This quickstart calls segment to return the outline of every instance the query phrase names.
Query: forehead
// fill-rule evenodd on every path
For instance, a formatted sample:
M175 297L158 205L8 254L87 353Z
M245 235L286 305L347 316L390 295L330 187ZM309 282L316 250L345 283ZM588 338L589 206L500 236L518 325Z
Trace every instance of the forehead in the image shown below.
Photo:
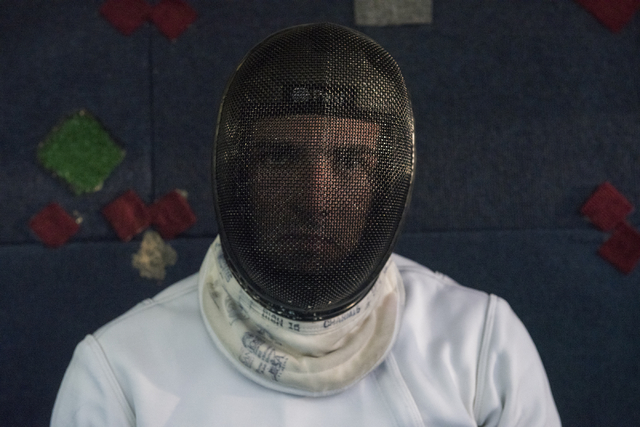
M275 138L292 141L301 141L328 142L365 145L375 145L380 129L378 124L357 119L338 117L329 117L313 115L297 115L294 116L266 118L256 122L254 135L259 138Z

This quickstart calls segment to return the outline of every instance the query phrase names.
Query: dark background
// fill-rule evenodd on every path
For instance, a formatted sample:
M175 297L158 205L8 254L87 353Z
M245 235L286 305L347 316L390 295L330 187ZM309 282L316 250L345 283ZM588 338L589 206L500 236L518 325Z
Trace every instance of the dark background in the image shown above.
M355 27L378 41L396 58L404 73L415 108L418 163L414 197L397 252L451 276L464 285L500 295L509 301L529 330L542 356L564 426L629 426L640 421L640 268L625 276L595 253L607 236L580 217L579 208L598 185L607 179L635 205L640 205L640 17L636 15L620 33L611 32L572 0L508 1L434 0L433 24L394 27ZM172 43L149 23L125 37L98 14L101 1L2 0L0 8L0 419L3 426L47 426L57 390L76 343L109 320L178 279L197 271L204 253L216 234L210 188L209 158L218 105L226 81L244 54L264 37L284 27L308 22L329 21L354 27L351 1L189 0L199 19ZM100 213L101 207L132 187L148 204L174 188L185 189L199 222L170 244L178 251L178 262L161 282L141 278L131 264L131 255L139 249L140 237L122 244ZM63 117L83 108L95 114L126 150L126 158L96 194L77 196L36 164L36 146ZM78 211L84 218L80 231L61 249L46 249L28 228L29 219L52 200L69 212ZM627 220L640 228L640 215L634 212Z

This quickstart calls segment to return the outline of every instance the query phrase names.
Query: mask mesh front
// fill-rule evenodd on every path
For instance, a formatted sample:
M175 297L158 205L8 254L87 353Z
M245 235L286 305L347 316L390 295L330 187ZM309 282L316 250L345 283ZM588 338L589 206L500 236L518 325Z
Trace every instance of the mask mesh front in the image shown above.
M413 171L413 116L403 79L395 62L380 46L357 32L333 24L315 24L292 28L273 35L251 51L235 73L227 88L220 112L213 159L215 204L224 252L234 273L245 290L268 309L289 318L305 320L319 319L340 314L359 301L370 288L390 254L409 197Z

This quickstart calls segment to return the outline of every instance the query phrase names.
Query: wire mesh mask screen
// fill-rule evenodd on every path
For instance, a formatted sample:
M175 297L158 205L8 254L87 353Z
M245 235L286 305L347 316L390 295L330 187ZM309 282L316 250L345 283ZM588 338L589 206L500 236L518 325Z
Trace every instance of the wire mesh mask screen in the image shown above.
M409 196L413 172L413 116L403 79L395 61L376 43L352 30L332 24L315 24L291 28L271 36L249 53L230 81L221 106L213 158L215 204L224 253L240 284L265 307L286 317L303 320L320 319L340 314L359 301L370 288L390 254Z

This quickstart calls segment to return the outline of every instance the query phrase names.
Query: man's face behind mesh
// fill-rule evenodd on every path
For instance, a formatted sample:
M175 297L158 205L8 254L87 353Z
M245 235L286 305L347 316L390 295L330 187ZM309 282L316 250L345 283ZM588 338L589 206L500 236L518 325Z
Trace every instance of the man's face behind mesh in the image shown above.
M249 190L257 242L257 251L271 260L275 269L293 271L300 273L315 273L342 260L355 249L364 229L372 202L374 189L373 172L377 163L376 144L380 130L377 124L355 119L300 115L262 119L254 126L252 134L249 177Z
M398 234L411 189L414 155L412 110L401 73L396 63L384 49L366 36L348 28L333 24L323 23L298 26L283 30L267 38L248 53L230 80L221 105L213 154L214 200L223 249L235 276L247 292L264 307L291 319L315 320L340 314L366 295L389 257Z

